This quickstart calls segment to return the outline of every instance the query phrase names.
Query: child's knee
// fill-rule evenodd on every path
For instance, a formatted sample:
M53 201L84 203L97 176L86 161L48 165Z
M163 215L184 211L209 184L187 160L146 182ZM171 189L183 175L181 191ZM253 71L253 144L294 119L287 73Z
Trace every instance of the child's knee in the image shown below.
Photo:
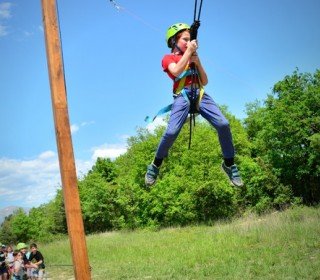
M220 118L217 123L217 129L220 130L228 130L230 129L230 125L228 120L224 118Z
M172 127L168 129L167 130L165 134L166 138L169 139L175 139L179 133L180 129L181 128L174 126L176 127Z

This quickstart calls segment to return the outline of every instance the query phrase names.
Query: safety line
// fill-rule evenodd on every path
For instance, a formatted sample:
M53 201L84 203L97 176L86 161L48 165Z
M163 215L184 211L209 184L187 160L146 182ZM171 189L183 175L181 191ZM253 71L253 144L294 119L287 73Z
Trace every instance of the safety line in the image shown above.
M162 31L158 28L152 25L136 14L131 11L120 5L116 2L113 0L109 0L112 5L113 3L113 5L118 12L123 11L129 14L130 16L139 21L145 25L160 33L162 33Z

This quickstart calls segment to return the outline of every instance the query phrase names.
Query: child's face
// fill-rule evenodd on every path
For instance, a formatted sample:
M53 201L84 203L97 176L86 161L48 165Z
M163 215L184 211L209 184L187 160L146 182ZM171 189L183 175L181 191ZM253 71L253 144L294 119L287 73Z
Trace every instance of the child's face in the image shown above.
M182 52L185 52L187 48L187 45L190 40L190 35L189 30L188 32L187 30L182 32L180 38L178 40L177 44L179 48L180 48Z
M37 252L37 248L35 247L31 247L32 254L33 252L35 254Z

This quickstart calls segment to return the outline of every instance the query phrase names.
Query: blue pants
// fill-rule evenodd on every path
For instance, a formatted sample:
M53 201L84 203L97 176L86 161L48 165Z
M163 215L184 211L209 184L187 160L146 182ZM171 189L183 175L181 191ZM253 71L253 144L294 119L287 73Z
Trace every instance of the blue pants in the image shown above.
M228 120L224 116L221 112L217 105L213 100L208 94L204 93L204 94L199 106L199 112L217 131L222 152L224 158L233 158L235 154L232 137ZM162 137L161 141L158 147L156 154L156 158L162 159L168 156L168 152L171 147L176 139L180 131L188 116L190 104L182 95L177 96L179 97L175 97L172 108L170 117L167 128L165 132Z

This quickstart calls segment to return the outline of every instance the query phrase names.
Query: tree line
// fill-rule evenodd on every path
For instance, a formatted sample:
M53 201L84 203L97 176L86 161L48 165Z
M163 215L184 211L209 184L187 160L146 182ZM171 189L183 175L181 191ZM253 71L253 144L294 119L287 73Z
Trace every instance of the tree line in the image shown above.
M263 102L257 101L248 104L246 109L247 117L242 121L238 120L223 107L223 111L229 120L232 131L237 154L236 158L245 186L239 189L232 187L221 169L221 152L216 133L205 121L198 119L192 137L192 147L188 150L189 126L185 125L170 152L170 157L165 160L157 184L150 189L144 186L144 176L147 164L151 161L160 138L166 127L159 127L152 133L142 128L138 129L136 135L128 139L127 152L113 161L107 158L98 158L95 164L87 174L78 181L83 216L86 233L92 233L122 229L151 228L157 229L163 227L204 223L209 224L218 219L229 219L247 212L263 213L270 210L287 208L294 204L314 205L319 203L320 197L320 71L316 70L314 74L308 73L300 73L298 69L275 84L271 92ZM28 215L21 209L6 218L0 228L0 240L5 243L33 240L42 241L49 241L67 233L62 191L58 190L55 198L48 203L31 209Z

